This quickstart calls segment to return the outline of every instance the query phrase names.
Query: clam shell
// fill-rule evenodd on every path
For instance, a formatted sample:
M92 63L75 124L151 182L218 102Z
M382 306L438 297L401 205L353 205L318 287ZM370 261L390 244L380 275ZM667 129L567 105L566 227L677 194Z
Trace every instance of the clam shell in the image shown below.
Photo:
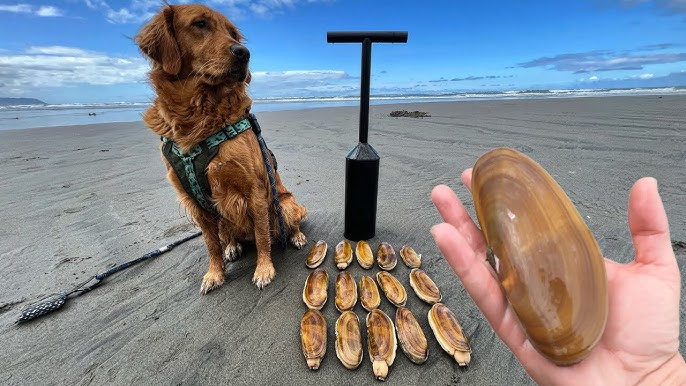
M355 253L357 260L361 267L365 269L369 269L373 266L374 258L372 250L369 244L365 241L358 241L356 245Z
M415 268L419 268L421 264L421 254L417 254L414 249L408 246L403 246L399 252L404 263L411 269Z
M373 371L375 378L382 381L387 378L389 367L394 363L397 347L397 341L393 323L389 316L379 309L374 309L368 313L366 320L368 343L368 348L370 360L372 361Z
M377 248L377 262L380 268L387 271L391 270L396 266L397 262L397 258L395 252L393 248L389 243L383 242Z
M410 275L410 285L411 287L419 298L427 303L432 304L439 303L442 299L441 292L433 280L422 270L416 268L411 270Z
M341 314L336 323L335 328L336 339L335 346L337 356L346 369L354 370L359 366L362 360L363 354L362 337L359 319L357 315L352 311L346 311Z
M388 300L397 307L405 305L407 298L407 293L403 285L390 273L385 271L381 271L376 274L377 282Z
M324 260L326 256L328 246L326 242L322 240L318 240L313 246L310 250L307 256L306 262L306 266L310 268L315 268L319 266Z
M313 370L317 370L326 352L327 340L327 331L326 320L320 311L310 309L306 311L301 320L300 329L301 342L302 348L308 367Z
M304 286L302 298L308 308L319 310L325 305L328 297L327 293L328 287L328 276L327 272L321 269L316 269L309 274Z
M349 241L343 240L337 244L334 254L334 260L336 264L338 269L343 270L347 268L351 262L353 257L352 247Z
M420 364L424 363L428 357L428 343L424 333L415 316L408 308L402 307L398 307L396 311L395 324L398 339L400 342L400 346L405 354L413 363Z
M377 286L375 282L371 277L363 275L360 280L359 287L359 294L360 302L362 306L365 310L370 311L379 307L380 303L380 294Z
M472 185L476 214L489 249L489 261L494 268L504 292L532 345L544 356L559 365L570 365L578 362L588 355L603 333L608 315L607 281L604 260L598 244L573 204L562 189L542 167L526 156L512 149L500 148L487 153L478 160L473 170Z
M465 366L469 364L471 357L471 348L467 339L454 313L448 307L441 303L437 303L433 305L428 314L428 318L429 324L439 344L450 356L454 357L455 361L461 366Z
M335 290L335 305L338 311L342 312L344 311L351 310L357 302L357 285L352 275L349 272L345 271L339 273L336 279Z

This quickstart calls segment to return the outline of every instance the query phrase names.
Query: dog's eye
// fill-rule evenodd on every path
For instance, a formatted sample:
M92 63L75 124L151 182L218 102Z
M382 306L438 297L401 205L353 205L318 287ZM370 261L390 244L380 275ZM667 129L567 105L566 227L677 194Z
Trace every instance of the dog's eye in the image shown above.
M200 29L204 29L207 28L208 24L206 20L199 20L192 23L193 25L194 26Z

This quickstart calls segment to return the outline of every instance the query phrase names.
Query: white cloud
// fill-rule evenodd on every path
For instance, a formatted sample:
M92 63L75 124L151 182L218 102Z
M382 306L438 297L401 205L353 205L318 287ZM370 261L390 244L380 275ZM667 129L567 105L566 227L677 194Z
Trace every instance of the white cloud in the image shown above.
M654 77L654 74L650 73L647 73L637 76L641 79L650 79Z
M86 84L95 85L106 85L143 82L149 69L148 63L141 57L118 57L103 53L84 50L72 47L54 46L36 46L28 49L21 53L11 54L4 52L0 53L0 85L0 92L4 89L51 87Z
M54 6L43 6L37 7L27 4L21 3L23 4L7 5L0 5L0 11L15 13L28 14L32 14L36 16L43 17L52 17L63 16L63 12L58 8Z
M588 81L598 81L599 79L599 77L597 76L592 76L588 78Z
M258 98L268 97L297 96L326 95L339 95L354 89L359 89L359 78L352 77L344 71L332 70L292 70L286 71L252 72L252 81L250 87L251 93Z

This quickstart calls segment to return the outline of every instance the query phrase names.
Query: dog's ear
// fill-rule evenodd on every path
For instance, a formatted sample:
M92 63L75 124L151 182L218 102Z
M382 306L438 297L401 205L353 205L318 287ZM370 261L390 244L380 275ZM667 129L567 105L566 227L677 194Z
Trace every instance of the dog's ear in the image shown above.
M136 36L135 40L138 45L141 52L160 65L165 72L176 76L181 71L181 57L179 48L175 37L174 26L174 10L172 5L166 5L163 10L152 18L149 23L142 28Z

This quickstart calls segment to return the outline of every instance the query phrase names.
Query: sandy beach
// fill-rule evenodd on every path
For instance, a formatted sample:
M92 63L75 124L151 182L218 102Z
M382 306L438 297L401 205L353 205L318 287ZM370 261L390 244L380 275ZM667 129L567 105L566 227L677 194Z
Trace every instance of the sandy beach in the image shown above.
M356 144L359 108L351 107L258 113L266 142L276 155L283 181L310 213L302 228L310 243L302 250L275 248L272 255L278 277L261 292L251 282L255 261L255 246L246 245L241 259L226 266L227 283L207 295L199 295L200 282L207 268L207 253L202 239L194 239L166 254L109 278L103 286L70 301L57 312L20 326L13 325L22 307L44 296L70 288L86 278L197 231L169 186L158 150L159 140L140 122L0 131L0 205L3 209L0 240L0 385L187 385L204 384L259 385L353 385L374 383L368 353L357 371L346 370L334 354L334 323L339 314L333 304L333 281L337 272L331 252L322 265L330 275L329 301L322 311L328 322L328 351L319 371L308 371L300 346L299 323L306 308L301 299L302 287L310 271L305 265L306 253L316 240L326 240L331 248L343 239L343 218L345 154ZM397 250L407 244L423 255L423 268L442 289L444 303L458 315L473 348L472 363L463 370L440 348L427 323L428 307L409 289L408 268L400 262L393 272L408 289L408 307L415 313L429 341L429 360L416 366L399 349L387 385L512 385L534 384L508 349L501 343L436 248L429 229L441 220L430 199L430 190L438 184L451 185L473 213L472 198L459 180L459 174L487 150L502 146L518 149L539 162L562 186L580 211L607 257L622 263L634 258L626 217L629 189L640 176L656 177L669 219L682 278L686 264L686 200L686 95L433 103L371 106L369 141L381 155L376 237L370 243L390 242ZM426 111L430 118L390 118L391 110ZM378 266L367 272L354 262L348 269L356 279L378 272ZM685 353L684 291L682 287L681 316L681 353ZM384 298L380 308L392 316L396 309ZM366 314L358 303L354 310L362 321Z

